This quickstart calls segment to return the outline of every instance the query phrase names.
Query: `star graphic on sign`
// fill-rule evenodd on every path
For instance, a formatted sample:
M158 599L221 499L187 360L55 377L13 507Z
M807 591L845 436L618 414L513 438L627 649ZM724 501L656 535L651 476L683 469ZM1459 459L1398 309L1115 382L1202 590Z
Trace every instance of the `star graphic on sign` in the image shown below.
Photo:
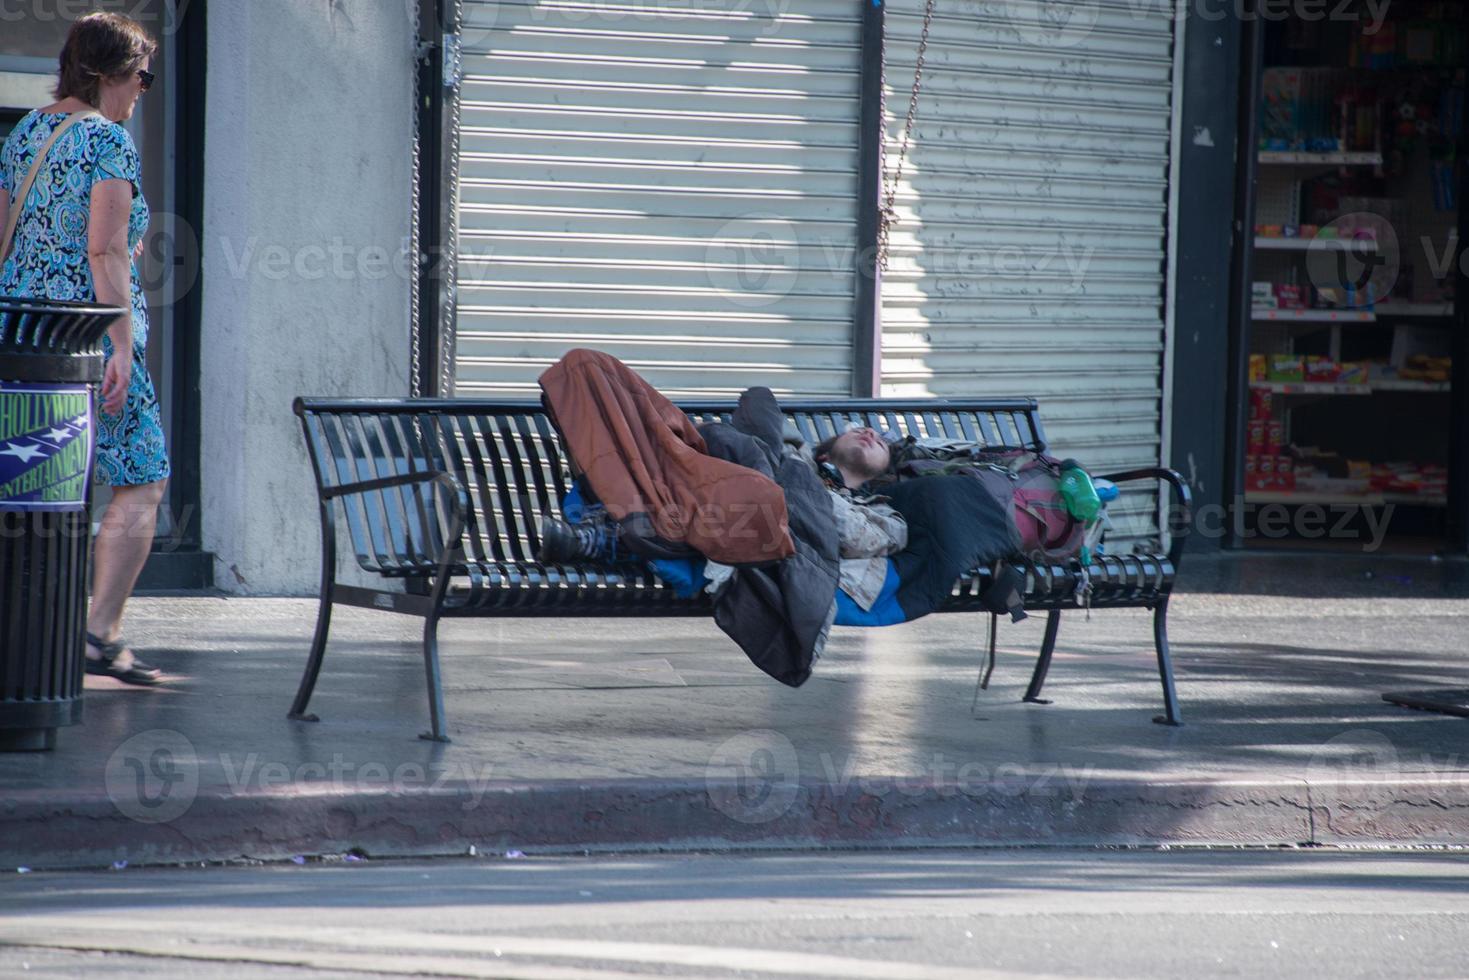
M27 446L19 446L14 443L7 443L7 450L0 451L0 455L6 455L15 456L23 462L28 462L39 457L44 457L46 453L43 448L35 445Z
M75 434L68 429L54 428L46 434L51 440L60 443L70 438Z

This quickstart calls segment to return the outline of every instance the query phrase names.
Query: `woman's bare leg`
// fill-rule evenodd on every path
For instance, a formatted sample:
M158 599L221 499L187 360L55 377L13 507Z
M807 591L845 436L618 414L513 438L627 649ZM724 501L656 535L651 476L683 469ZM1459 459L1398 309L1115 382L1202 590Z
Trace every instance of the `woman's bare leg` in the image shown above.
M167 481L160 481L150 484L115 488L101 523L94 546L93 561L92 595L86 630L105 641L115 641L119 633L124 608L151 550L156 528L157 510L162 500ZM125 661L130 655L130 651L122 655ZM125 668L126 662L117 665Z

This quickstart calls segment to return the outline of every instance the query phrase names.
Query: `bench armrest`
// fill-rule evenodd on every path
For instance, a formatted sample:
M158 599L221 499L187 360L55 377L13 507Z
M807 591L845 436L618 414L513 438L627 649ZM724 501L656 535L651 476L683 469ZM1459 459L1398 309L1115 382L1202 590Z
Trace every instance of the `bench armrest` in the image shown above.
M435 470L424 470L375 479L318 488L322 499L330 499L378 490L434 481L440 482L456 496L465 492L457 479L446 473ZM467 507L467 494L464 501Z
M424 470L327 487L318 487L324 509L328 501L338 498L399 487L435 483L444 491L450 503L451 523L444 540L445 552L437 558L442 569L440 577L444 577L460 545L468 521L469 497L464 485L450 473L434 470ZM324 512L323 521L329 523L329 516Z
M1101 475L1097 477L1116 484L1148 479L1165 481L1172 487L1176 509L1171 510L1165 531L1169 534L1171 541L1168 556L1176 571L1179 566L1185 543L1192 526L1192 496L1188 484L1178 472L1169 468L1158 467L1133 470L1114 474Z

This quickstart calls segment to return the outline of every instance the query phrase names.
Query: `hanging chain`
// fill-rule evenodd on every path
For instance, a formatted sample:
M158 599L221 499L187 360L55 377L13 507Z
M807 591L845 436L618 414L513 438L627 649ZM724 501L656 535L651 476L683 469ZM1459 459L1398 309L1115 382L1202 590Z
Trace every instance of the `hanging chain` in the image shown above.
M415 59L412 75L413 103L413 131L411 165L411 207L408 263L409 275L410 325L410 374L409 381L410 397L417 398L421 396L421 334L422 330L421 315L422 308L421 285L421 197L422 153L420 71L420 63L425 56L421 48Z
M909 146L918 106L927 49L936 0L927 0L920 37L917 49L914 78L896 165L892 174L888 173L886 154L886 132L883 133L880 145L881 165L885 186L880 207L877 258L879 269L887 271L891 227L897 224L896 199ZM881 83L882 94L880 110L884 131L886 126L886 63L884 43Z

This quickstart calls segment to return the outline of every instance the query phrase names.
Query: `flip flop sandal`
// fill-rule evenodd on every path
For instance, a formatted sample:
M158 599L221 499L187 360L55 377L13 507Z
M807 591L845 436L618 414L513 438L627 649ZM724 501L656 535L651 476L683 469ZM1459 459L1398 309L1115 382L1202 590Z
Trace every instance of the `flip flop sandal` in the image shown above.
M118 668L114 662L127 648L126 643L120 639L110 644L88 631L85 641L102 654L98 659L86 658L86 673L112 677L125 683L143 686L152 686L161 683L162 673L159 669L146 664L134 656L131 664L126 668Z

